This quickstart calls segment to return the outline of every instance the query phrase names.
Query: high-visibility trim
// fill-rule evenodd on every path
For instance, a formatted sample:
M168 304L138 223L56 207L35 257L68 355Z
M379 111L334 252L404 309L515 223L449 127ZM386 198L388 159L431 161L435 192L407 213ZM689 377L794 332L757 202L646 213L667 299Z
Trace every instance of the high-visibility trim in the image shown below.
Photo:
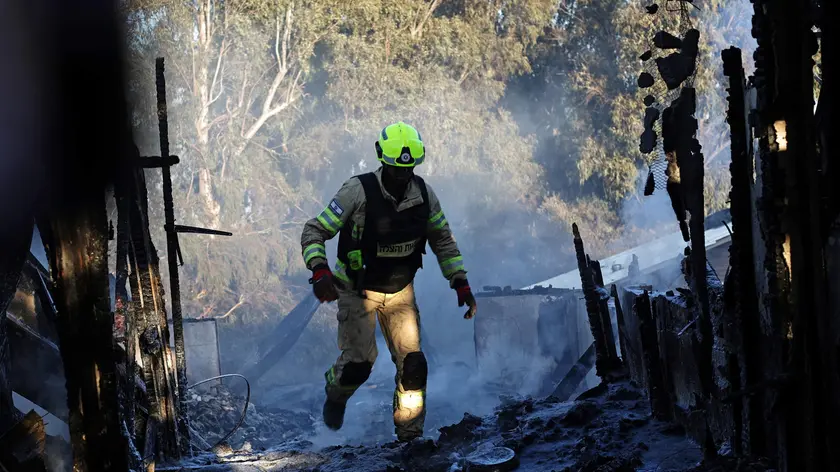
M416 409L424 407L426 394L425 389L424 390L408 391L403 392L395 391L394 400L395 407L399 409L403 408L408 409Z
M325 378L326 382L330 389L334 389L342 392L351 394L361 386L359 385L342 385L339 383L335 374L335 366L332 366L325 374Z
M446 225L447 221L442 210L436 214L429 219L431 225L433 230L439 230Z
M328 385L337 385L336 377L334 367L333 365L326 373L325 371L325 379Z
M352 283L347 275L347 271L346 266L341 260L337 260L335 267L334 276L343 282L348 283Z
M439 264L444 277L448 278L450 276L459 271L465 271L465 269L462 256L457 256L443 261Z
M318 257L326 259L325 245L316 243L308 246L304 249L304 254L305 264L309 263L312 258Z
M328 206L318 215L317 219L333 236L340 230L343 225L343 223L340 218L336 215L332 209Z
M351 236L354 241L360 241L362 237L363 232L363 228L359 225L354 225L352 231Z

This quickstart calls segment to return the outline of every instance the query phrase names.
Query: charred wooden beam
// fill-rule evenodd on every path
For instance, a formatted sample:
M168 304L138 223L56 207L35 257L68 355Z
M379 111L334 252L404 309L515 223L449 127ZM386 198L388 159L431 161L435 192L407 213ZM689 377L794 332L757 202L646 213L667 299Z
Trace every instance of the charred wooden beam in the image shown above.
M692 87L683 87L679 96L672 104L673 109L671 118L676 129L675 152L680 171L685 207L690 216L689 224L690 247L686 278L699 310L696 334L698 339L698 365L700 382L703 394L704 408L709 409L714 388L712 355L713 349L713 334L708 287L705 239L704 159L699 142L696 137L698 126L697 120L694 116L696 109L696 90ZM703 446L704 456L708 459L714 458L717 449L712 440L710 431L707 440ZM711 428L707 423L707 431Z
M288 353L298 340L320 305L316 297L310 292L282 321L271 335L267 336L260 344L261 356L257 363L246 367L243 375L254 385L269 369L273 367ZM244 393L245 386L240 383L235 389Z
M25 471L30 472L42 471L46 472L45 455L45 447L46 435L42 418L35 411L31 411L11 428L0 432L0 470L7 471Z
M136 361L137 331L136 311L133 307L128 295L130 241L131 239L129 223L133 184L133 171L127 168L120 174L120 178L115 187L115 194L117 209L116 254L115 269L115 330L122 338L125 356L122 365L121 385L122 413L126 428L130 435L129 440L137 447L138 439L144 436L137 431L136 413L137 365ZM132 454L128 459L131 470L136 470L141 465L137 463L137 458ZM131 150L136 152L136 147Z
M113 318L110 308L107 249L108 227L104 194L92 189L83 192L80 200L51 213L52 239L49 246L55 266L52 271L55 275L56 303L60 315L58 319L59 340L67 386L70 431L73 444L74 466L80 470L127 470L128 441L122 434L119 413L115 355L113 345Z
M558 384L550 396L560 401L568 401L580 385L595 364L596 358L596 349L594 341L586 350Z
M176 156L171 155L163 157L158 156L146 157L138 157L131 161L132 166L145 169L160 168L166 168L180 163L180 159Z
M784 171L780 166L775 152L771 151L771 131L778 116L774 109L774 99L778 94L776 87L777 63L775 52L774 25L766 9L766 2L757 0L754 6L753 26L752 33L758 43L754 56L756 69L752 80L756 90L756 105L754 131L758 140L758 154L759 162L755 188L758 219L763 245L760 249L764 258L755 262L762 265L760 273L764 274L762 296L764 302L760 313L762 330L761 337L762 355L765 378L775 377L784 373L790 361L790 341L785 335L791 320L789 263L787 257L788 239L782 227L782 215L785 206L786 194ZM768 456L777 458L781 470L805 470L803 453L796 448L795 439L800 419L798 415L781 408L771 408L782 399L776 392L769 392L764 396L765 408Z
M156 455L155 439L158 435L158 431L159 425L157 419L153 416L147 420L145 435L146 441L144 445L143 452L144 469L149 472L154 472L155 469Z
M621 361L617 352L614 333L612 327L610 310L609 309L609 293L605 290L600 262L589 260L589 263L599 297L599 307L601 322L603 328L605 341L607 345L607 350L610 360L611 369L615 370L621 367Z
M63 369L61 353L57 345L41 336L22 321L12 315L7 317L7 331L11 357L12 389L19 394L48 411L63 421L68 422L67 394L64 385L65 375Z
M596 288L592 272L577 225L572 225L576 255L591 332L594 340L596 356L595 366L597 375L606 382L613 367L609 349L609 344L605 335L605 329L601 315L600 302L600 296Z
M157 457L177 459L181 455L176 419L174 366L170 366L171 358L167 340L169 335L162 288L159 273L159 261L156 250L149 233L146 183L142 172L134 172L131 184L132 198L129 204L129 252L131 271L129 279L132 292L131 308L141 354L143 374L148 394L150 421L156 421L155 438L145 437L145 444L155 444L154 451Z
M634 309L640 324L639 326L643 358L647 375L648 393L652 414L657 418L663 420L673 420L673 412L669 395L664 383L664 375L657 333L656 324L653 318L649 294L645 289L643 294L636 298Z
M801 378L798 387L798 419L804 423L795 436L805 460L803 471L836 469L833 449L840 438L835 422L840 421L835 408L825 408L833 404L836 393L829 390L826 380L830 377L832 358L836 359L837 351L828 315L826 295L828 288L825 278L821 221L823 210L820 188L821 167L817 159L813 91L814 81L812 56L818 51L810 12L800 2L788 1L767 2L767 10L774 24L775 59L777 64L784 64L776 73L777 94L774 98L773 150L784 170L787 204L783 217L783 227L789 235L793 324L792 365Z
M624 318L624 314L622 308L616 285L612 283L611 288L611 296L614 301L616 314L616 318L619 337L619 343L621 351L621 357L625 364L627 364L627 360L629 356L628 347L629 343L630 343Z
M178 239L178 233L174 231L175 221L171 174L170 166L162 166L164 207L167 241L167 251L174 340L177 388L176 407L177 416L176 421L181 442L180 445L182 453L188 454L190 450L190 440L189 421L185 402L187 382L186 369L186 357L185 352L178 266L178 255L180 251ZM166 89L163 58L156 58L156 78L157 106L161 155L165 158L169 158L168 124L166 94Z
M729 105L727 117L731 132L731 180L730 203L733 233L730 248L730 261L734 307L740 334L737 349L737 364L740 368L738 385L754 385L763 379L763 369L760 340L761 333L755 272L754 246L752 177L754 170L752 150L752 136L748 121L744 71L742 65L741 50L732 47L722 52L724 75L729 78L728 97ZM744 422L749 453L759 456L766 455L765 421L763 395L745 398L736 410L743 411L744 417L735 417L739 429Z

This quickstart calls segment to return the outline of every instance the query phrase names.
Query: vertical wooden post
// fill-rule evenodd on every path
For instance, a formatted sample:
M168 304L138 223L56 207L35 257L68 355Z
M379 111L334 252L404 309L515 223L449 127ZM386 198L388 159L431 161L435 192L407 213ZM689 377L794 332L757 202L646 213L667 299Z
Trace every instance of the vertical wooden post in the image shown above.
M601 322L603 328L604 336L610 361L611 371L621 367L621 361L617 352L615 338L612 326L609 305L609 299L604 285L600 262L596 260L594 261L590 260L591 273L599 293L599 307Z
M763 369L760 344L761 331L758 308L753 241L754 234L752 211L752 179L754 168L750 132L747 121L745 97L745 80L740 49L732 47L722 52L724 74L729 78L729 106L727 117L731 131L731 162L730 166L732 185L730 196L733 234L730 248L731 274L736 295L734 301L741 342L737 349L738 364L741 371L738 385L756 385L763 380ZM762 394L744 398L739 404L737 410L743 411L744 417L734 418L740 428L742 422L746 424L748 447L750 453L759 456L766 454L766 441L764 427L764 411Z
M169 276L175 355L177 390L176 404L177 408L177 424L183 453L188 454L190 450L189 445L190 440L188 416L185 402L187 382L186 371L186 361L183 328L183 323L180 299L180 289L178 267L178 256L179 250L178 235L175 229L174 207L170 166L165 164L162 166L164 202L165 224L167 239L167 255ZM162 159L168 159L170 155L168 136L168 127L164 65L164 58L156 58L156 77L157 107L159 126L159 136Z
M146 437L146 448L150 447L149 442L157 442L158 447L154 449L160 457L176 459L180 457L179 437L176 422L177 414L175 404L175 380L173 370L169 364L170 360L169 348L167 340L167 324L164 301L161 291L159 272L159 261L156 249L149 235L147 201L147 195L143 171L135 171L133 180L134 200L131 204L129 222L132 272L130 278L137 333L142 357L144 376L149 394L150 420L154 419L156 437Z
M48 245L52 253L53 273L55 279L59 337L68 394L69 424L74 453L74 467L78 470L127 470L128 444L120 424L115 356L113 342L113 315L110 309L107 248L108 226L104 193L93 190L84 191L76 205L62 207L51 216L52 240Z
M129 276L128 264L130 245L129 222L131 186L133 182L131 178L131 174L124 169L115 187L115 195L117 203L117 228L115 294L115 315L123 320L124 331L123 338L125 353L125 374L122 380L121 391L123 416L127 430L131 436L130 440L137 444L136 438L143 436L136 430L136 400L135 396L136 384L136 347L137 339L135 310L128 298L127 285ZM140 464L135 463L136 459L133 455L129 455L129 464L132 470L136 470Z
M613 368L612 361L609 350L609 344L606 337L600 306L600 297L596 289L592 272L577 225L573 223L572 227L577 260L591 332L594 340L596 357L595 365L597 375L604 381L608 381L610 372Z
M792 363L799 376L798 416L804 424L796 436L806 461L804 470L829 470L838 466L830 459L839 437L831 437L828 421L834 409L829 407L835 400L837 392L829 392L824 383L826 377L823 372L832 354L837 353L834 340L830 339L826 300L827 287L824 275L823 243L820 218L823 214L820 168L816 153L813 90L813 55L817 52L811 15L804 3L796 0L780 0L770 7L775 25L774 40L782 45L776 49L776 61L786 66L778 68L779 93L776 98L777 114L774 124L777 157L785 170L788 204L784 217L790 239L791 292L793 303L793 330Z
M628 341L628 336L625 323L623 311L617 289L616 284L611 284L611 296L614 300L619 338L619 343L621 351L621 356L626 367L628 364L628 357L629 357L627 345Z
M647 373L648 393L652 414L657 418L663 420L672 420L673 416L668 392L665 387L656 324L652 314L650 299L646 289L643 294L636 298L634 310L639 320L639 327L644 361Z

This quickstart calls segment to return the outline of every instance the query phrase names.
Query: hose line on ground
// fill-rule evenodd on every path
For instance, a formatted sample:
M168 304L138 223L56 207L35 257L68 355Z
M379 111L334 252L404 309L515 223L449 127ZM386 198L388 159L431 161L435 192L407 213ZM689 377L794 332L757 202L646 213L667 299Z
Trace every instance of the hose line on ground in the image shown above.
M243 410L239 420L230 432L208 449L205 449L205 452L212 450L223 443L235 433L243 423L245 419L250 399L250 392L251 394L250 384L246 377L240 374L225 374L205 379L200 381L187 387L186 390L189 390L199 385L224 378L233 377L237 377L242 378L245 382L247 387L247 391Z

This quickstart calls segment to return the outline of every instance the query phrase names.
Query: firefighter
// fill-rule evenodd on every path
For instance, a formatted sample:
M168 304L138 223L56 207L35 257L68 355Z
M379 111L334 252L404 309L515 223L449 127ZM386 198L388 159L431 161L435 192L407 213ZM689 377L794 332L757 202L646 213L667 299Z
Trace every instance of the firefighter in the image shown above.
M423 435L425 415L425 393L428 369L426 359L421 349L419 313L415 297L413 281L417 270L421 267L427 241L435 255L442 273L456 292L459 306L467 305L466 320L476 314L476 302L469 285L461 255L435 193L413 170L425 160L425 148L417 129L401 121L383 128L374 147L382 166L374 172L354 176L345 182L323 211L305 224L301 239L303 258L313 275L310 280L315 295L322 302L338 301L338 347L342 350L336 362L326 373L326 399L323 411L324 422L330 429L341 429L347 400L368 379L377 356L375 326L377 317L397 371L393 407L393 417L398 440L407 441ZM325 242L339 234L334 272L327 263Z

